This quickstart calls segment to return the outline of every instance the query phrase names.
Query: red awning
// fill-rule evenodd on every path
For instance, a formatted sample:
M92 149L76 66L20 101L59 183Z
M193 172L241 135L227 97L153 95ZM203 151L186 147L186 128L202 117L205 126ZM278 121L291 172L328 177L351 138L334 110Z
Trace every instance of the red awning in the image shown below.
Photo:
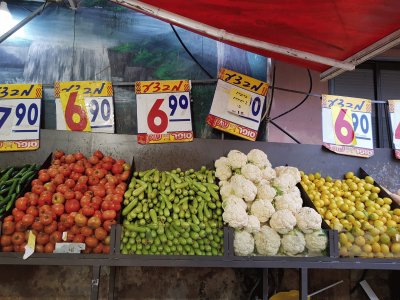
M315 54L340 61L344 61L366 48L388 36L393 35L372 49L384 47L389 48L395 45L400 35L396 33L400 28L400 0L333 0L327 1L307 0L217 0L143 0L141 2L161 9L225 31L236 35ZM329 65L304 60L234 42L223 41L227 43L258 54L296 64L322 72L330 68ZM173 18L167 18L153 9L143 9L138 1L130 0L112 0L112 1L198 32L204 34L201 30L197 30L184 25ZM359 59L349 61L354 64L360 63ZM377 55L378 50L370 54Z

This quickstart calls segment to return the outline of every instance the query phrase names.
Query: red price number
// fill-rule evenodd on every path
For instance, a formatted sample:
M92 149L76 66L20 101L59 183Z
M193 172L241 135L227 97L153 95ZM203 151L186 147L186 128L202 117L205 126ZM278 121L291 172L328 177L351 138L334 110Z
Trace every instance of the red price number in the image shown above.
M334 122L334 126L335 134L340 143L348 145L353 143L354 137L355 139L355 134L352 122L349 122L349 118L351 121L351 117L348 114L348 110L346 109L340 109L335 121Z
M147 121L148 127L153 133L157 133L159 134L165 132L168 126L168 117L166 113L162 110L160 108L164 100L165 99L157 99L150 110L147 117Z
M85 111L81 106L76 104L77 96L78 96L78 92L73 92L69 94L69 96L65 111L65 120L68 127L73 131L82 131L87 127L88 123L88 119ZM74 119L74 115L78 116L79 120L80 121L76 122L78 120Z

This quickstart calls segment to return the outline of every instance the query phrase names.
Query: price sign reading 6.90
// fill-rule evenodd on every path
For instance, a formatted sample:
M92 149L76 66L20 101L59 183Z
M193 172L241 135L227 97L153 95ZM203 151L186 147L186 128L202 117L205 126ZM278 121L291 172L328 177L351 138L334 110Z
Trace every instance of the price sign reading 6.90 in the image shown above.
M180 142L187 142L193 140L193 135L191 119L190 100L190 82L187 80L172 80L170 81L156 81L136 82L135 87L137 98L138 139L138 143L142 144L155 143Z
M329 95L323 95L322 100L323 141L325 147L337 153L342 154L363 157L369 157L373 155L373 142L371 120L371 100Z
M87 82L56 82L55 87L56 108L57 118L57 130L84 131L114 133L114 121L113 92L111 82Z
M11 84L7 85L0 85L0 151L13 151L34 150L39 148L40 115L41 109L42 86L34 84Z

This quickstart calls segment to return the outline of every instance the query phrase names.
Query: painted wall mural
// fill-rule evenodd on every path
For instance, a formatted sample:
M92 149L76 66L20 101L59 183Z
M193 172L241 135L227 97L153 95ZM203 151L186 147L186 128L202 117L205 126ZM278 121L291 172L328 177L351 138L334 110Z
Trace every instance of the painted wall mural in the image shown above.
M182 79L198 80L209 79L208 75L199 67L183 48L169 24L122 7L105 0L81 0L77 10L73 10L62 4L51 4L37 17L0 45L0 83L30 82L35 83L52 84L56 81L85 80L110 80L114 83L156 79ZM266 58L246 51L223 44L180 28L175 28L189 50L202 66L215 78L220 67L230 68L262 80L266 78ZM136 134L136 101L132 86L119 86L115 84L114 91L116 122L116 133ZM197 137L219 138L220 133L213 130L205 124L205 119L210 107L216 84L193 84L192 93L194 117L194 129ZM50 129L55 128L55 109L53 91L52 87L45 87L44 117L42 127ZM27 1L7 1L15 23L29 14L29 10L37 9L40 3Z

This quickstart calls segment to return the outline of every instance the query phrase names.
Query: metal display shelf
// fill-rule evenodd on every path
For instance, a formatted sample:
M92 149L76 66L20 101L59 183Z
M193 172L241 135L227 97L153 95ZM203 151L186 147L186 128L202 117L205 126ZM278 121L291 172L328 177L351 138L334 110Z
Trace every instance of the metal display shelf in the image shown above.
M246 153L254 147L266 152L273 166L288 165L297 167L306 172L320 172L323 176L342 177L344 173L350 171L357 172L360 166L384 186L392 190L398 190L398 179L400 175L400 162L395 160L391 149L375 149L375 155L368 159L337 155L317 145L305 145L225 140L209 140L197 139L189 143L141 145L137 144L136 136L46 130L42 130L40 150L20 153L0 153L0 168L15 162L22 163L42 163L48 154L56 149L61 149L68 153L79 151L87 155L99 149L105 153L130 161L133 155L135 162L135 167L139 170L154 168L166 170L178 167L183 169L200 168L203 164L212 168L214 160L234 149L240 150ZM26 260L22 260L22 254L14 253L0 253L0 265L48 265L91 266L93 270L91 298L97 300L101 266L111 266L109 281L109 298L112 300L115 280L115 267L123 266L192 267L255 268L263 269L263 294L266 299L268 287L268 268L299 268L301 299L307 299L308 269L367 269L400 270L400 260L390 259L337 258L331 250L330 257L286 257L282 256L270 257L253 256L249 257L237 257L233 255L232 232L225 230L224 235L225 255L213 257L181 256L125 255L119 254L120 230L116 226L114 238L111 243L114 247L109 255L81 254L35 254ZM337 234L330 238L330 243L338 244Z

